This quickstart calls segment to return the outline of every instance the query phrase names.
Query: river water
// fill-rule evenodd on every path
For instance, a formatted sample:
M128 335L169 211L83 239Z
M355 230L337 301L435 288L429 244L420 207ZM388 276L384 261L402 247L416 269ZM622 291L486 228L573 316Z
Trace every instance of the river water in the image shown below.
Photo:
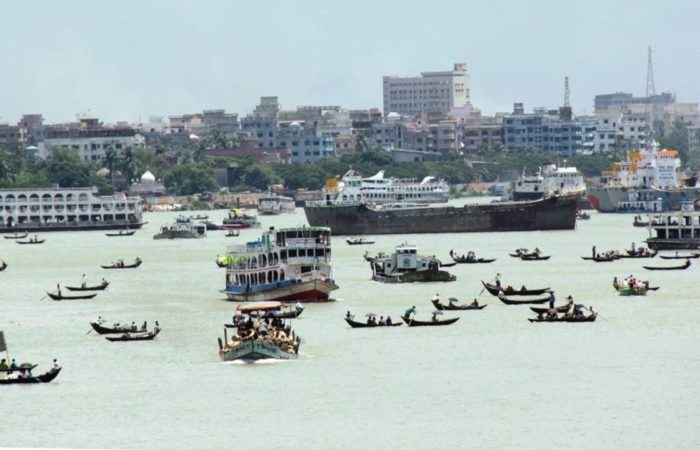
M39 363L38 374L57 357L64 368L57 380L45 385L0 387L0 398L5 412L0 422L1 445L16 447L139 448L433 448L699 448L700 307L697 284L700 261L687 271L647 272L641 264L670 264L674 261L630 259L598 264L581 260L595 244L600 251L640 245L647 231L631 227L632 216L592 214L590 221L579 222L575 231L375 236L373 246L348 246L340 236L333 241L336 302L310 305L293 327L303 340L299 360L248 365L219 362L217 340L236 305L223 300L224 271L213 263L228 245L259 237L260 230L243 231L237 239L216 231L199 240L152 240L159 227L177 216L174 212L145 214L149 223L132 237L109 238L101 232L46 233L44 245L22 246L2 238L0 256L10 267L1 273L0 330L4 330L11 358ZM419 252L449 260L448 250L498 258L493 264L460 265L447 269L457 276L457 282L405 285L373 283L363 252L389 251L403 241L419 245ZM483 290L479 280L491 279L500 271L506 285L554 288L560 300L569 295L601 312L597 322L580 324L530 324L527 306L506 306ZM477 296L489 306L483 311L449 312L443 317L461 316L456 325L434 328L350 329L342 319L348 309L361 318L368 312L397 317L407 308L415 304L418 318L429 318L434 293L467 301ZM100 315L110 322L160 322L163 332L152 342L112 343L90 331L90 321ZM58 283L78 284L84 272L90 285L105 277L112 284L93 301L56 302L41 298ZM611 279L634 273L662 288L642 298L617 297ZM548 261L526 263L506 255L517 247L537 247L553 257ZM302 208L293 215L262 218L263 228L305 224ZM122 257L127 262L138 256L145 262L136 270L103 270L98 266ZM210 217L221 221L225 211L212 211Z

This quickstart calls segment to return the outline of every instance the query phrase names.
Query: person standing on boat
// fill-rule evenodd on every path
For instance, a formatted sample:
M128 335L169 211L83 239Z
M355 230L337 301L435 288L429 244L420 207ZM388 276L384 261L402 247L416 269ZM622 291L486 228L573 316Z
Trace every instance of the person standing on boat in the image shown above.
M405 313L405 317L409 318L416 313L416 308L417 307L413 306L412 307L406 310Z
M596 256L596 246L594 246L596 245L592 246L592 257L595 258Z
M554 308L555 298L554 294L555 293L551 292L549 294L549 308L552 309Z
M500 280L501 278L501 274L499 273L498 272L495 278L495 284L499 289L501 288L501 284Z
M81 288L83 288L87 287L87 280L86 275L84 272L82 275L81 284Z
M56 370L60 369L61 366L60 365L57 361L57 359L53 359L53 361L52 370Z
M440 302L439 293L436 293L434 297L432 299L433 302L438 302L438 303Z

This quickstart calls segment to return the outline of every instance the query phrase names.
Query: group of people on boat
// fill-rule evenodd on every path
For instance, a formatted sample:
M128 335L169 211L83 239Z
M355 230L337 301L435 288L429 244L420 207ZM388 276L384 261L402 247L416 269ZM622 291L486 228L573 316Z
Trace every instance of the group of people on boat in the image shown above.
M647 247L636 247L634 242L633 241L631 245L631 249L629 252L630 255L635 256L649 256L652 254L651 250Z
M290 353L296 353L298 348L298 341L291 331L291 327L285 326L283 320L275 317L256 318L246 315L234 316L234 324L238 331L226 345L223 351L227 351L231 350L245 342L255 340L275 346L281 350Z
M555 298L553 293L550 293L549 304L549 309L546 311L541 311L537 313L537 320L559 320L563 319L578 320L582 320L587 318L584 312L584 309L588 309L594 318L598 313L591 307L586 307L581 304L574 303L573 298L571 295L567 297L569 308L566 312L560 313L554 306L554 302Z
M384 316L380 316L380 320L377 320L376 315L370 314L367 319L367 325L382 326L390 326L394 323L389 315L384 320ZM349 316L351 316L349 310L346 316L352 320Z
M448 298L448 305L449 307L456 306L454 302L459 302L457 301L459 300L453 297ZM440 298L439 293L436 293L434 297L432 299L433 302L441 303L441 299ZM470 306L477 307L479 306L478 300L475 297L474 299L470 304Z
M464 261L469 262L478 260L477 259L475 253L476 252L470 251L465 255L464 254L460 256L458 255L451 249L449 253L452 258L456 260Z
M616 259L620 257L620 253L616 250L612 250L600 253L599 251L598 253L596 246L594 246L596 245L592 246L592 258L595 259Z
M634 275L630 274L629 276L625 278L622 282L619 282L618 278L614 276L613 282L613 286L618 290L630 289L637 290L649 290L649 281L641 281L637 279Z
M24 364L18 365L14 357L8 365L7 359L4 358L0 360L0 373L4 373L4 379L21 378L32 378L33 376L32 371L35 365L29 364ZM57 359L53 359L52 370L57 370L60 368Z

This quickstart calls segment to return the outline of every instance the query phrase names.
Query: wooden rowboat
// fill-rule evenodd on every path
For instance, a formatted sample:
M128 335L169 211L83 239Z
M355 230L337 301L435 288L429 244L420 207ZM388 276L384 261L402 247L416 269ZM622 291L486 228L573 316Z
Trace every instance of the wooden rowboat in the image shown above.
M666 267L650 266L643 266L644 269L651 270L684 270L691 266L690 260L686 260L686 263L680 266L670 266Z
M509 298L502 294L499 294L498 297L504 304L510 305L533 304L544 304L550 300L550 296L548 295L545 297L538 298L526 297L522 297L515 299Z
M402 315L401 317L408 326L409 327L432 326L440 326L449 325L454 323L459 320L459 317L452 318L443 320L423 321L419 321Z
M112 265L102 265L100 266L104 269L126 269L135 268L139 267L142 263L142 262L143 261L138 258L137 257L133 264L124 264L120 265L116 263Z
M100 285L93 286L77 287L65 286L67 290L74 291L100 291L106 289L110 283L105 281L105 282L100 284Z
M345 320L352 328L364 328L387 327L394 327L403 325L401 322L393 323L389 325L381 325L377 323L367 324L369 323L358 322L346 317Z
M508 290L502 289L502 287L498 287L497 285L481 281L487 291L494 296L498 296L501 292L506 295L511 296L524 296L541 295L552 290L549 288L537 289L515 290L516 289Z
M112 342L127 341L138 341L153 340L159 333L161 329L159 329L149 332L126 332L119 336L107 336L104 338Z
M69 300L77 300L92 299L98 294L96 293L81 295L74 295L76 296L67 295L69 296L57 294L47 292L47 294L51 299L56 301Z
M30 377L26 378L0 378L0 384L27 384L46 383L50 382L57 377L61 370L61 368L59 367L50 370L40 375Z
M444 310L479 310L483 309L487 306L486 304L475 306L470 304L468 305L444 305L438 300L431 300L432 304L434 305L436 309L441 311Z

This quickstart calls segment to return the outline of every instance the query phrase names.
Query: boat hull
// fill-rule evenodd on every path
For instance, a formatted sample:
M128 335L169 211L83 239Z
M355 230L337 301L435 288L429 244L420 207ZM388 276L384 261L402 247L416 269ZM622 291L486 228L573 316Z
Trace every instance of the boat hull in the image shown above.
M390 209L381 209L371 208L365 205L332 206L308 205L304 208L308 223L313 226L329 226L335 235L380 234L479 232L500 231L568 230L576 227L576 205L579 194L555 196L542 200L526 202L509 202L486 204L473 204L462 207L433 207Z
M102 230L117 230L124 229L128 230L139 229L147 222L128 222L105 223L94 222L73 224L46 223L36 224L19 224L14 227L0 227L0 233L14 233L18 231L27 231L32 233L39 232L66 231L79 231Z
M290 360L299 358L297 354L284 351L274 345L256 340L252 340L241 343L232 349L226 350L220 350L219 354L222 361L235 361L240 360L246 362L252 362L264 359Z
M591 187L587 189L587 198L592 206L599 212L624 212L628 213L651 212L640 209L634 209L620 210L619 206L620 202L628 201L630 197L644 199L661 199L662 207L663 210L679 210L682 201L695 201L700 199L700 188L696 187L687 187L675 189L647 189L616 187Z
M227 296L228 300L242 302L278 301L285 302L324 302L329 300L329 296L332 291L338 289L337 285L331 281L317 280L313 280L293 284L268 290L242 293L227 291L223 291Z

